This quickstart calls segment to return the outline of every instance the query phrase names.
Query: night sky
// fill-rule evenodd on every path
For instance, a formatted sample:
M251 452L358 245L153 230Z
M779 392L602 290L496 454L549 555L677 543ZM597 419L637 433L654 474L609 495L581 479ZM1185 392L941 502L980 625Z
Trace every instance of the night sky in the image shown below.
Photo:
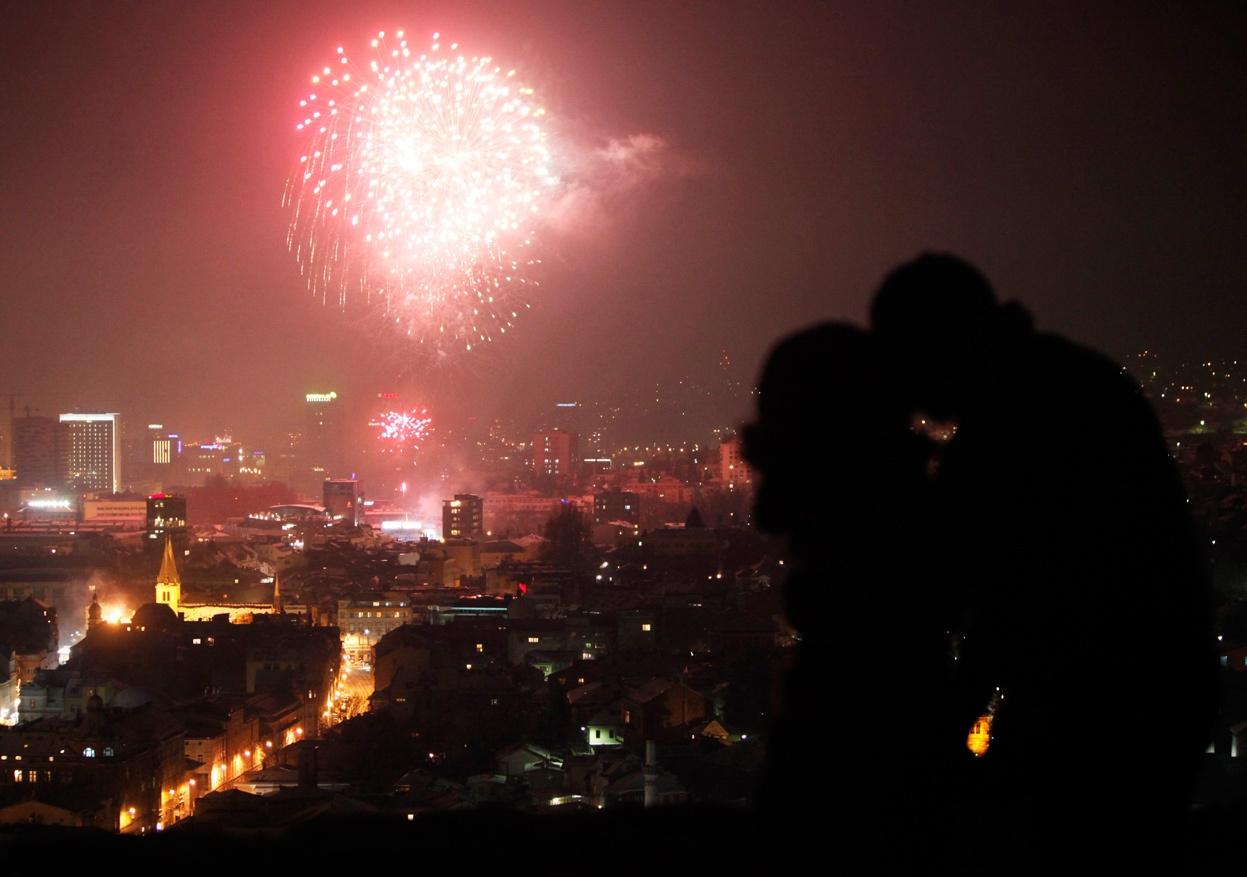
M435 30L520 71L546 103L566 198L540 238L545 288L507 343L415 382L444 408L486 416L546 406L556 398L604 398L678 376L712 376L722 350L749 376L778 335L823 317L862 319L872 290L888 267L922 249L951 249L979 263L1001 292L1032 307L1040 324L1119 355L1146 346L1177 356L1244 355L1247 230L1247 7L1240 3L1122 4L726 3L102 2L23 4L5 18L0 133L4 326L0 390L49 413L77 406L178 425L188 436L232 426L236 434L268 436L297 421L302 393L326 387L361 396L396 387L398 367L350 317L312 301L286 248L282 192L301 143L293 128L309 74L331 59L336 45L363 46L376 30L404 27L418 44ZM620 168L602 159L612 145L643 153Z

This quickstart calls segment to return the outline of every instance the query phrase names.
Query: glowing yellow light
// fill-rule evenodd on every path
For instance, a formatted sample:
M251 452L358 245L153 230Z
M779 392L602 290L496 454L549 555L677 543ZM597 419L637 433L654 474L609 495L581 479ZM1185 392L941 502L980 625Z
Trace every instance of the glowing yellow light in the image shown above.
M975 721L967 738L967 748L977 757L983 756L989 749L991 737L992 716L988 714L983 714Z

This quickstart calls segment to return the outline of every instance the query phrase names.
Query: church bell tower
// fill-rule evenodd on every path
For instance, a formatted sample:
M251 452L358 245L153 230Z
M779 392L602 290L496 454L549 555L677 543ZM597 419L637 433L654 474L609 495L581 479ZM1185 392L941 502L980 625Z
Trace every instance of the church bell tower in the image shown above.
M168 605L176 615L180 613L181 582L175 560L171 538L167 536L161 566L156 579L155 590L155 602L159 604Z

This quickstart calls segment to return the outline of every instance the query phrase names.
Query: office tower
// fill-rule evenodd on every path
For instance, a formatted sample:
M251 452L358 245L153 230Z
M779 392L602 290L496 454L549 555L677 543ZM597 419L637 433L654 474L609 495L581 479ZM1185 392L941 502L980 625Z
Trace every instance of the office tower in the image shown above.
M66 483L75 490L106 490L116 493L121 489L119 418L118 413L70 413L60 415L59 420L64 429L67 448Z
M532 448L533 454L533 470L535 474L542 475L565 476L574 474L576 465L576 434L560 429L552 429L534 435Z
M361 519L362 507L358 481L350 479L330 479L323 482L323 503L327 515L333 520L340 520L351 525L358 525Z
M604 524L619 521L625 521L634 525L638 525L640 521L640 495L633 492L611 490L594 496L594 524Z
M740 439L734 437L723 441L720 445L720 481L724 484L731 487L750 484L752 479L750 470L743 457L743 451Z
M163 493L154 493L147 497L146 527L149 540L159 540L168 535L181 545L185 540L187 525L186 497Z
M456 494L453 500L443 500L443 539L478 539L484 536L483 500L479 496L467 494Z
M337 392L306 393L306 424L303 436L303 447L307 467L320 479L342 474L343 440L343 418Z
M29 415L14 419L14 465L19 485L26 487L35 486L62 487L65 481L67 464L66 453L65 429L56 418Z

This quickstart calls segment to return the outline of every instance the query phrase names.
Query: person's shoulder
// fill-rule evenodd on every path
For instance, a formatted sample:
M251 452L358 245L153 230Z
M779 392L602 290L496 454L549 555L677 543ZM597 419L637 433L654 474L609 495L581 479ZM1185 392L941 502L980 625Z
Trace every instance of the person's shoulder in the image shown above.
M1039 398L1050 412L1057 413L1084 438L1096 432L1102 437L1130 435L1137 442L1145 435L1158 441L1161 433L1155 410L1138 383L1121 365L1102 353L1053 333L1037 333L1033 336L1031 353L1023 358L1029 361L1027 368L1033 398Z
M1035 332L1032 336L1032 349L1040 357L1057 362L1068 363L1081 369L1098 371L1106 373L1124 374L1122 368L1107 356L1091 348L1058 334L1051 332Z
M1123 367L1105 354L1054 333L1040 332L1031 336L1028 360L1033 379L1075 393L1089 392L1096 394L1111 391L1142 399L1142 389Z

